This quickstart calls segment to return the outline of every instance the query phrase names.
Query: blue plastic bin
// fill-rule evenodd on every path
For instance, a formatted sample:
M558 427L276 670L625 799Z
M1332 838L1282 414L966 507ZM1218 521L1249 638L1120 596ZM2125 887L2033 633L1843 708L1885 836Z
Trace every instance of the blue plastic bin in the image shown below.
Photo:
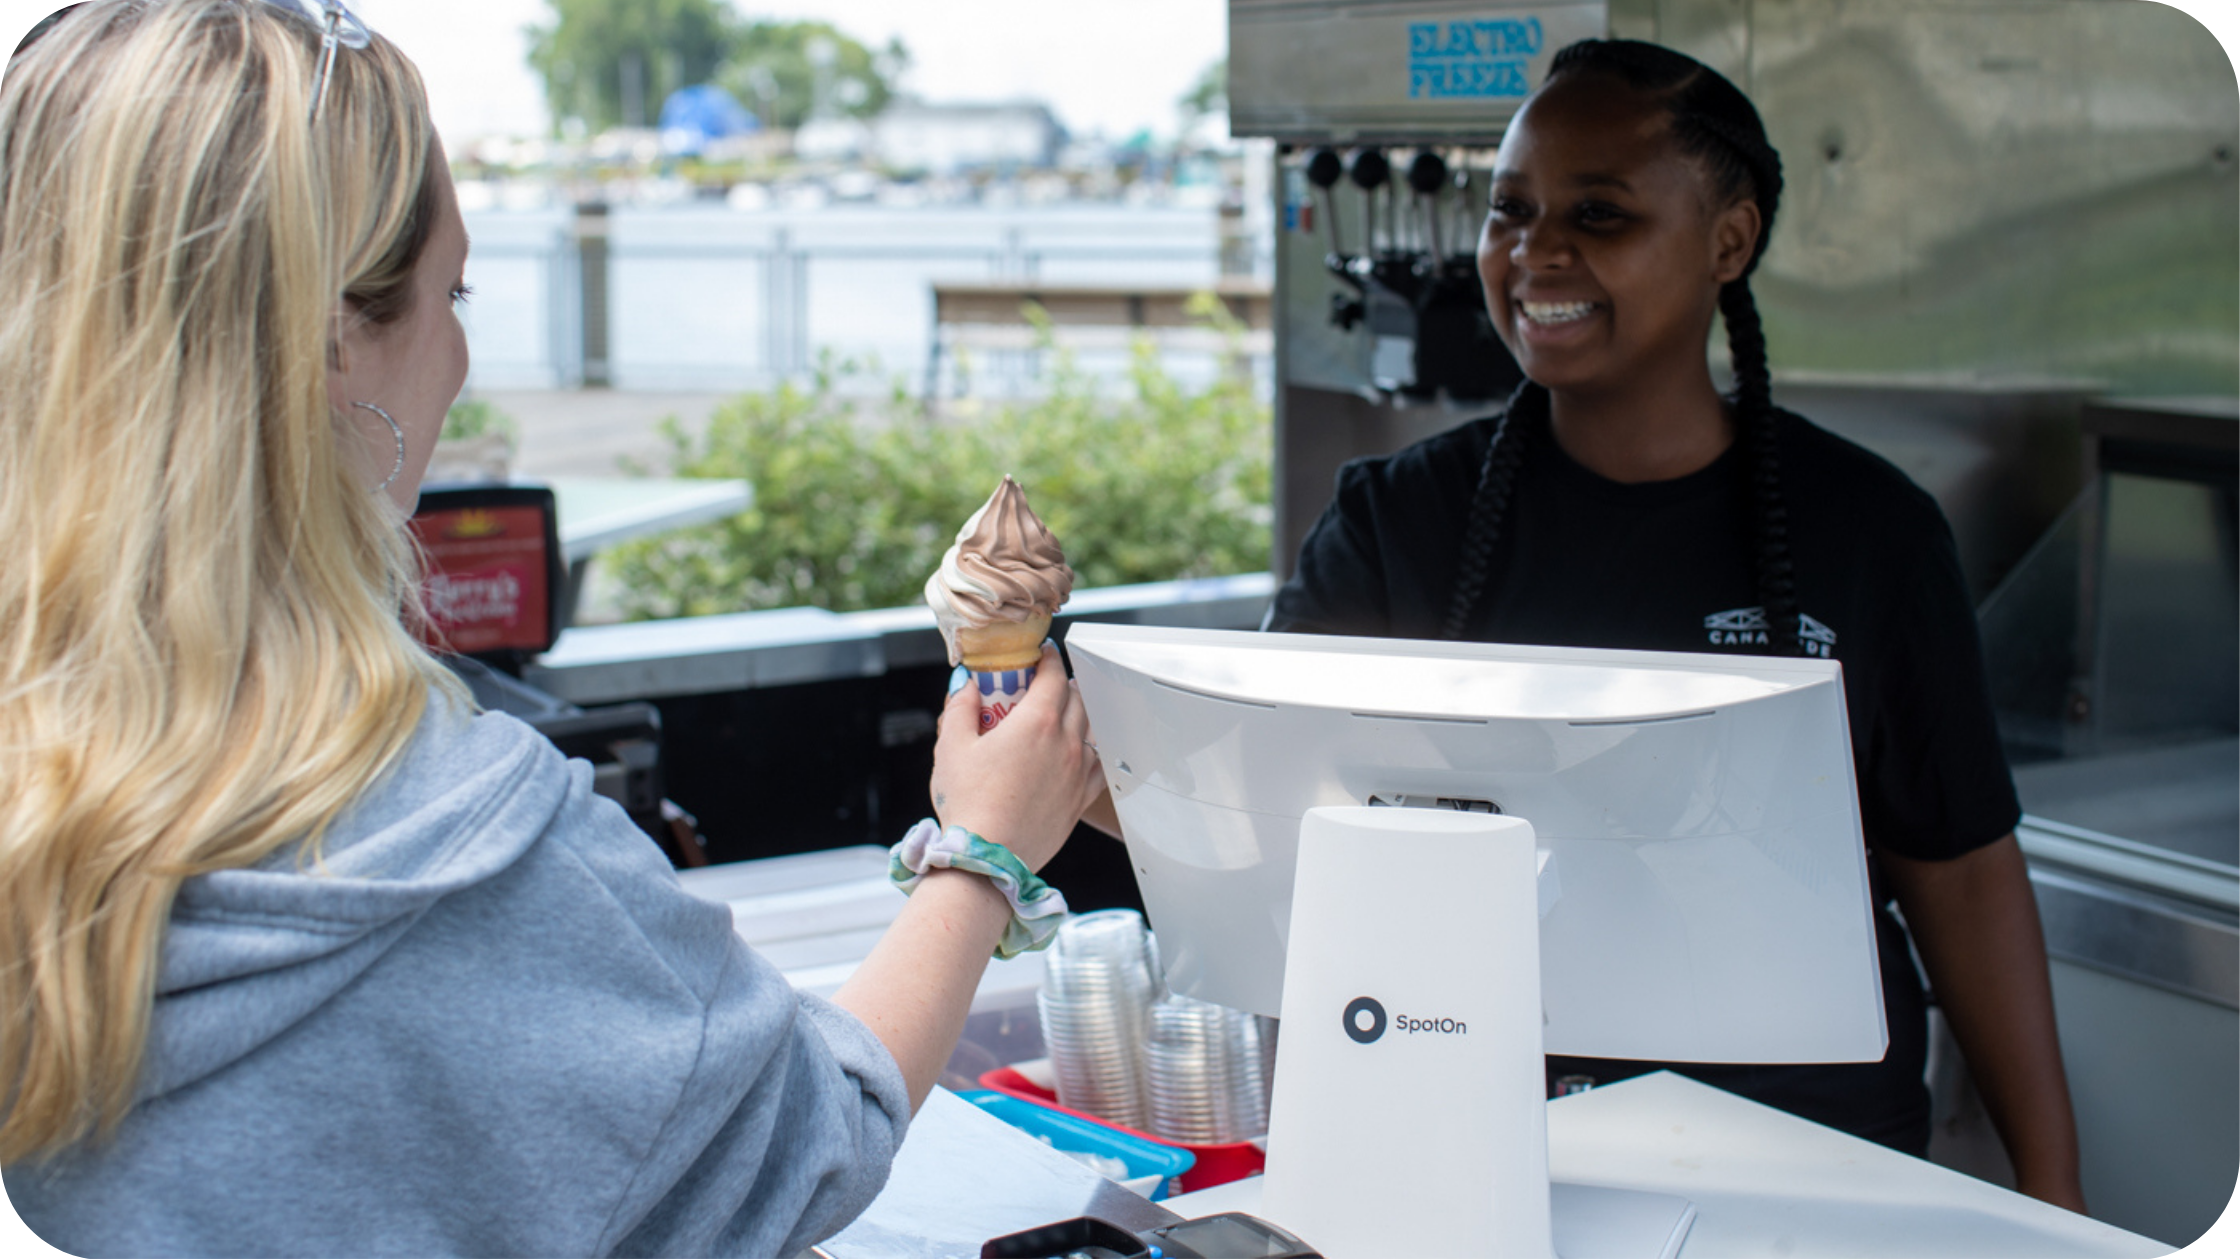
M1153 1200L1166 1198L1178 1177L1193 1166L1196 1157L1189 1151L1125 1133L1088 1119L1052 1111L1026 1101L991 1090L963 1090L957 1095L1030 1135L1047 1138L1057 1150L1088 1153L1120 1159L1127 1168L1128 1182L1142 1188L1144 1178L1156 1178L1156 1183L1148 1187L1148 1197Z

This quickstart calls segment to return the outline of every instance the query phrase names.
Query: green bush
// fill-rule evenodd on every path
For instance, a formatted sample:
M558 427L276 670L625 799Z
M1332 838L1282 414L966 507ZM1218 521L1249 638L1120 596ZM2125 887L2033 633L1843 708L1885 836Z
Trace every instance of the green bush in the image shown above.
M806 389L789 384L725 402L697 439L671 419L662 426L675 476L748 479L756 492L753 509L726 520L619 547L610 553L623 613L635 620L806 605L842 611L913 604L957 530L1009 472L1060 541L1082 588L1264 570L1269 557L1270 415L1246 379L1231 374L1196 392L1173 380L1148 342L1136 344L1125 394L1111 397L1058 346L1035 308L1043 351L1055 361L1045 397L993 406L952 405L952 416L928 420L898 385L881 414L867 415L833 387L850 370L825 360ZM1202 319L1237 333L1210 297L1195 308Z
M448 411L438 439L447 441L477 438L492 433L501 434L518 446L519 426L515 419L486 399L463 398L453 403Z

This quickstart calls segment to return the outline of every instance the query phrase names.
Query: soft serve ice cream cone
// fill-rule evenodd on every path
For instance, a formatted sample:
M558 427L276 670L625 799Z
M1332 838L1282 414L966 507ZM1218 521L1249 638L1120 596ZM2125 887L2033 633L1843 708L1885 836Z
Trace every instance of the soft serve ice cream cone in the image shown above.
M981 694L981 729L989 729L1006 715L1026 689L1054 614L1070 595L1073 575L1056 540L1028 506L1022 489L1007 474L987 502L965 523L924 590L945 641L951 663L968 669Z

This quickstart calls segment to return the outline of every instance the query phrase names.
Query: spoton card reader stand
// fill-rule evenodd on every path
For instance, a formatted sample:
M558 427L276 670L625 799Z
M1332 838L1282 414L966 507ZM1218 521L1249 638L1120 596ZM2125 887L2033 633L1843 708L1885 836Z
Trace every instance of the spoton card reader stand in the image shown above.
M1327 1255L1551 1256L1561 1235L1572 1255L1667 1256L1677 1254L1695 1210L1684 1198L1569 1186L1554 1198L1563 1211L1593 1218L1555 1222L1550 1210L1538 920L1561 893L1528 821L1514 817L1418 808L1321 807L1302 818L1282 998L1282 1020L1260 1213Z

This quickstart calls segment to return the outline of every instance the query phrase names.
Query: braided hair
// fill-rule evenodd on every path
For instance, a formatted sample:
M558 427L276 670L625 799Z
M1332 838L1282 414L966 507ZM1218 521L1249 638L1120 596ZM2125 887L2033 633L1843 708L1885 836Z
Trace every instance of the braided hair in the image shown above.
M1748 281L1769 240L1782 188L1781 164L1749 99L1721 75L1683 54L1653 44L1622 40L1584 40L1565 47L1553 58L1548 79L1575 72L1603 73L1654 96L1670 114L1672 134L1682 152L1702 162L1720 196L1751 196L1760 213L1761 225L1755 248L1741 275L1721 287L1718 305L1727 330L1735 383L1729 398L1748 459L1756 587L1767 619L1769 647L1777 654L1800 655L1799 615L1776 445L1777 412L1772 403L1763 328ZM1457 575L1441 634L1459 640L1482 598L1493 551L1527 446L1549 422L1549 396L1546 388L1528 380L1513 393L1484 458L1462 542Z

